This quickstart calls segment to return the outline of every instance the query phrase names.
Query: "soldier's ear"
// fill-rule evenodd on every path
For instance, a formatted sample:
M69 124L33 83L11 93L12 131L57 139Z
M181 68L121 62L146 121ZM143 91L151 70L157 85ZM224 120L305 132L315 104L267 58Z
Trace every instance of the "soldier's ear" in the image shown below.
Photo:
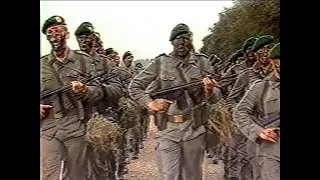
M69 39L70 38L70 34L71 33L67 32L66 37L66 39Z

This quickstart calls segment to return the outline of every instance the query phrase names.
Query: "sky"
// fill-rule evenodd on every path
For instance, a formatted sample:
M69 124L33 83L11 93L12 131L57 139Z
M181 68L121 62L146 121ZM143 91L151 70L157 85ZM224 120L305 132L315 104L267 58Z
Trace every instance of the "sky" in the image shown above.
M184 23L189 26L194 35L194 44L196 51L202 47L202 40L209 32L208 28L219 20L219 13L226 7L232 7L232 1L40 1L40 21L41 47L41 55L49 54L51 48L45 36L41 32L41 28L45 20L54 15L60 15L65 19L70 33L70 38L67 45L72 49L79 49L75 38L74 33L78 26L83 22L91 22L96 31L100 33L105 49L111 47L115 49L122 56L124 52L131 51L134 55L135 59L151 59L162 53L170 53L172 50L172 46L169 40L170 33L174 26L180 23Z

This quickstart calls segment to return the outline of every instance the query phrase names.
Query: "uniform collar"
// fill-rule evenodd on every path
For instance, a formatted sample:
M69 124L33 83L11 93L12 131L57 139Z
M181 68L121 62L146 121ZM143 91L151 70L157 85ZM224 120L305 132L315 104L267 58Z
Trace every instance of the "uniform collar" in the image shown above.
M76 52L73 51L69 49L71 48L67 48L68 54L67 61L64 62L64 64L68 64L66 63L70 62L74 63L75 61L76 60L71 57L74 57L74 53ZM53 50L49 56L49 64L51 65L56 62L60 62L59 63L61 62L57 60L53 54Z
M193 53L190 53L185 59L185 60L180 59L180 61L179 60L178 58L173 57L173 53L172 51L169 55L173 60L174 58L173 66L175 67L179 67L182 62L179 62L182 61L183 61L187 63L188 64L197 64L198 60L199 60L197 56Z

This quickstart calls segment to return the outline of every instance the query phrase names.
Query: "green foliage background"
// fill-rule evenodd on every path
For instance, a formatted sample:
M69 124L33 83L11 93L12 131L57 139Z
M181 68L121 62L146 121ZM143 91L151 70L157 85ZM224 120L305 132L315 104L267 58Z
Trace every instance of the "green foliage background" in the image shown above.
M230 8L225 8L219 15L219 21L209 28L210 33L205 37L203 39L203 46L199 51L207 55L215 54L225 60L226 58L237 50L241 48L244 41L250 37L254 36L258 37L259 36L268 34L274 36L277 41L280 42L280 4L279 0L239 0L234 2L234 6Z

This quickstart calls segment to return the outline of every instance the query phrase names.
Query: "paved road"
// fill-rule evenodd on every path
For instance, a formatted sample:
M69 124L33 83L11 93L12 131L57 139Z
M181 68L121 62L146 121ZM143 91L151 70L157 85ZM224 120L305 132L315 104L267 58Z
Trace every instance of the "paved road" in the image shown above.
M157 130L153 122L151 120L150 125L150 127L148 135L148 139L145 142L145 147L142 151L139 159L131 162L128 167L129 167L129 174L126 175L125 179L128 180L159 180L159 174L156 163L156 155L155 148L156 144L155 135ZM206 161L203 166L204 166L204 180L222 180L223 172L223 165L219 164L219 165L208 164Z

